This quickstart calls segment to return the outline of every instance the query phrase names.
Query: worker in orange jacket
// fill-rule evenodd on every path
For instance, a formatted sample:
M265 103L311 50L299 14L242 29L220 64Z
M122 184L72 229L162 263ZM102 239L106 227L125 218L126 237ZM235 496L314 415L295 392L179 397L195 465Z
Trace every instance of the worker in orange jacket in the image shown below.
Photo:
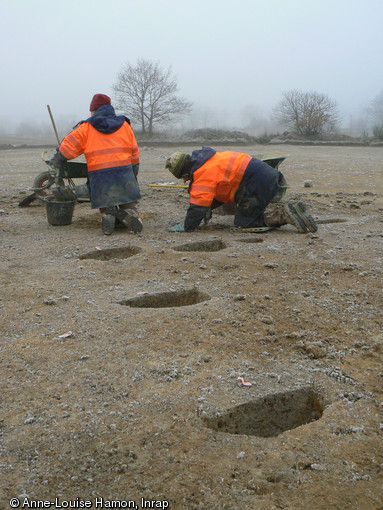
M191 155L180 152L173 153L166 161L166 168L177 178L183 178L185 182L189 182L190 205L183 224L178 224L171 227L170 231L187 232L194 231L203 219L211 216L211 210L231 201L237 205L234 221L235 226L240 228L259 227L263 229L279 227L290 223L301 233L314 232L318 229L314 220L306 211L306 206L302 202L281 204L274 204L273 208L266 209L270 202L277 197L285 180L281 172L266 163L247 154L230 151L217 152L212 147L203 147L202 149L193 151Z
M95 94L90 104L91 117L78 123L72 131L63 139L49 165L55 169L61 169L65 162L84 153L87 162L88 172L88 180L87 184L89 188L92 208L99 208L102 215L101 223L104 234L108 235L113 234L116 218L124 225L135 233L142 231L142 223L137 210L138 201L141 197L137 179L139 167L139 151L135 137L128 118L124 116L116 116L110 97L104 94Z

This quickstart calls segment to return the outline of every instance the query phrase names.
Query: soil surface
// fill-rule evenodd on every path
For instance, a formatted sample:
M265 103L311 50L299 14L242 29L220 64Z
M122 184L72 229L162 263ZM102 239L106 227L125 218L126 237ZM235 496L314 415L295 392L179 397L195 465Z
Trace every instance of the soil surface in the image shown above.
M182 221L189 203L186 189L148 186L155 183L176 183L164 167L166 156L182 147L142 148L139 178L142 195L139 208L145 229L138 236L119 226L111 237L101 234L99 213L87 203L77 203L70 226L52 226L47 221L44 202L37 200L22 209L17 204L27 196L37 174L48 169L35 148L0 151L1 316L0 369L0 509L8 508L11 497L20 499L20 508L30 508L30 501L55 501L56 507L134 508L199 509L383 509L382 309L383 243L383 149L375 147L230 147L256 155L289 154L280 167L290 186L286 198L303 200L320 225L317 234L299 234L289 225L260 235L233 229L233 217L214 214L210 222L193 233L170 233L167 228Z

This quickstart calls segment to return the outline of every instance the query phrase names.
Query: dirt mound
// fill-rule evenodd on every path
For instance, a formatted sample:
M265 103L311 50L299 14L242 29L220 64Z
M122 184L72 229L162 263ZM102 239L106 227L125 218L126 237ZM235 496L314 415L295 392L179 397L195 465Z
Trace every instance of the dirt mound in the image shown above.
M365 146L370 145L371 140L358 137L354 137L340 133L324 133L317 135L308 137L292 132L287 132L287 131L282 134L278 134L269 141L270 144L277 145L281 144L296 145L311 145L324 146L328 145L341 146Z
M237 144L253 144L256 142L255 138L242 131L235 131L208 128L204 129L198 129L185 132L182 136L181 139L185 141L192 141L205 143L207 142L211 143L226 142L231 142Z

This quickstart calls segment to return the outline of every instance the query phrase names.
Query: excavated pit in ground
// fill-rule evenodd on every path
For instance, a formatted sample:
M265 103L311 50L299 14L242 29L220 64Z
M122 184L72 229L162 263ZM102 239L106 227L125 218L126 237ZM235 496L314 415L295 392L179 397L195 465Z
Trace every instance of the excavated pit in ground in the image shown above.
M86 259L93 259L105 261L115 259L121 259L128 258L137 254L143 250L137 247L120 247L118 248L112 248L99 250L95 250L84 254L79 257L81 260Z
M182 307L197 304L204 301L210 300L210 296L201 292L195 288L190 290L171 291L144 295L120 301L119 304L136 308L159 308Z
M222 250L227 247L225 243L219 239L217 240L213 240L196 242L188 243L172 248L173 250L183 252L213 252Z
M238 242L247 243L262 243L264 240L258 237L256 238L255 237L251 238L237 239Z
M311 387L306 387L295 390L291 390L281 393L271 394L261 398L233 407L222 413L213 417L208 417L203 419L207 427L217 431L240 435L249 435L263 437L275 437L284 432L320 419L323 415L324 405L324 399L320 393Z

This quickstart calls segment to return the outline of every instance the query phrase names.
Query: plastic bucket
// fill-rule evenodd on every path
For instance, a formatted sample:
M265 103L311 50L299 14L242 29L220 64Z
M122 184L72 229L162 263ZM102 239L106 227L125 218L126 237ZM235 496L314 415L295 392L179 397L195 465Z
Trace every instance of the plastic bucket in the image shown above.
M45 201L46 211L48 223L55 226L66 225L71 224L75 205L75 201L67 201L59 202L48 198Z

